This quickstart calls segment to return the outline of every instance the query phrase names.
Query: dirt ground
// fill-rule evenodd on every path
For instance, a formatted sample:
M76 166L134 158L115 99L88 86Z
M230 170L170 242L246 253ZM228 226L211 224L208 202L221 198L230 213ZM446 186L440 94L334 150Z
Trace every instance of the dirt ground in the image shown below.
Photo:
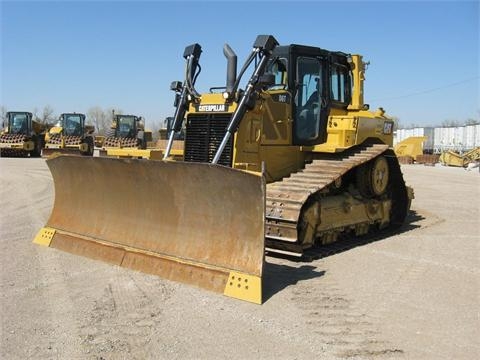
M43 159L14 159L0 158L1 219L0 242L0 306L1 328L0 359L339 359L478 359L480 355L480 253L479 249L480 189L480 172L439 166L401 165L405 179L415 190L412 215L401 233L312 262L302 263L267 257L263 305L255 305L199 289L33 244L33 236L47 221L53 201L53 186L51 176Z

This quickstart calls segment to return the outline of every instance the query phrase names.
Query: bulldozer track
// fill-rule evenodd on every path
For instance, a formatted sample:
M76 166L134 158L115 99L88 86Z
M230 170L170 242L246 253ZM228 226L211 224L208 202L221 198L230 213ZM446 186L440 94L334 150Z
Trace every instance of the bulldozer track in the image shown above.
M328 195L333 187L341 181L342 176L352 169L375 158L376 157L389 151L389 146L384 144L372 144L360 146L344 154L333 154L328 158L314 160L303 169L281 180L267 185L266 206L266 242L267 250L292 255L302 256L305 249L298 243L297 234L297 227L301 214L303 206L313 194L323 194ZM351 242L344 241L324 247L326 254L337 252L352 246ZM401 174L397 163L392 175L393 181L400 181ZM321 252L319 257L323 256Z
M316 246L304 250L299 256L301 256L301 261L309 262L327 257L350 250L354 248L385 239L386 238L403 232L403 228L387 228L373 234L369 234L358 237L347 235L344 236L337 241L333 243L325 245ZM279 256L278 250L273 249L267 250L267 255ZM291 257L289 253L286 258Z

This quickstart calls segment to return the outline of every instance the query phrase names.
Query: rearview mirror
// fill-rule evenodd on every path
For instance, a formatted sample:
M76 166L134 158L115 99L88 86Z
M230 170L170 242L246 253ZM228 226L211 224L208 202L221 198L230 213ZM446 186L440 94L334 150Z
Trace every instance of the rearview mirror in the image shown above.
M267 73L260 76L258 82L260 85L267 86L274 85L275 83L275 75L270 73Z

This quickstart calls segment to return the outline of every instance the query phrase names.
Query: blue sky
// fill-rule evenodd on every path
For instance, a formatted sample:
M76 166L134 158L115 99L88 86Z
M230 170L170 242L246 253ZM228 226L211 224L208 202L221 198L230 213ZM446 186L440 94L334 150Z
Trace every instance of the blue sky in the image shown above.
M464 121L469 118L480 119L479 76L479 21L480 15L479 2L395 2L257 1L253 2L217 1L85 2L2 2L1 6L1 82L0 104L11 110L32 110L50 104L57 114L64 112L86 112L92 106L121 108L124 112L145 116L148 124L174 114L173 93L168 89L172 80L183 80L184 62L182 56L185 46L197 42L201 44L203 51L201 59L202 72L197 82L197 89L203 93L213 86L224 86L227 65L221 49L228 42L238 55L240 67L249 52L257 34L273 34L281 44L297 43L363 55L371 63L367 72L365 99L372 109L383 106L390 115L399 117L402 125L416 124L422 126L441 124L445 120Z

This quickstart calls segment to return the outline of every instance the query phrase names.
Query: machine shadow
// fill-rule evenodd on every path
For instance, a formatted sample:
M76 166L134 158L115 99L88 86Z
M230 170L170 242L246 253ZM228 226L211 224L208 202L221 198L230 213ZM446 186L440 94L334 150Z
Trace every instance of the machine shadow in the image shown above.
M325 271L316 271L318 267L311 265L303 265L299 267L295 267L283 264L278 264L266 262L263 274L263 298L265 303L274 295L289 286L297 284L299 281L311 279L325 275Z
M426 219L423 215L416 211L411 210L407 216L404 224L400 227L394 230L383 231L374 235L368 235L360 237L353 237L342 239L335 243L308 250L302 258L295 257L291 257L284 255L267 253L267 257L269 256L291 260L296 263L305 261L310 262L318 259L323 258L349 250L358 246L362 246L370 243L385 240L393 236L424 227L420 223ZM318 271L316 266L304 264L299 267L272 263L267 261L265 264L264 273L263 290L264 302L268 301L272 296L289 286L294 285L301 281L323 276L326 272L323 270Z
M409 213L406 218L405 223L400 229L401 231L399 232L404 232L421 227L421 225L417 224L415 224L419 222L426 219L422 214L415 210L410 210Z

